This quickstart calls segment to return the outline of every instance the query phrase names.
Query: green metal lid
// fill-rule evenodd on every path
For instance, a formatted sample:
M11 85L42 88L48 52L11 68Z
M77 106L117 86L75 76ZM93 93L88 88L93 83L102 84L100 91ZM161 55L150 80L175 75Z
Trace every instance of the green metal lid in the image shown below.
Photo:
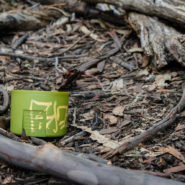
M11 90L11 123L10 128L11 132L16 134L21 135L24 129L27 136L44 137L56 137L64 135L66 133L67 127L68 104L69 100L69 92L61 92L43 91L21 90Z

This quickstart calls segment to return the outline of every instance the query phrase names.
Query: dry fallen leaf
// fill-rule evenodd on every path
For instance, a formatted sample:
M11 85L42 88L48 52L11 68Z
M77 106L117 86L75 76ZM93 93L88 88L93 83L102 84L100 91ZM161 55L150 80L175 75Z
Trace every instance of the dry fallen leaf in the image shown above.
M13 176L11 175L6 176L8 177L4 177L6 178L0 183L4 184L8 184L12 182L13 178Z
M181 111L180 117L185 117L185 111L183 111L182 113Z
M80 121L84 121L91 120L94 118L94 113L96 113L92 110L86 113L82 114L82 117L85 119L80 119Z
M117 123L118 119L114 116L109 114L105 114L104 117L104 119L109 119L110 123L110 125L113 125Z
M97 142L102 144L103 146L108 147L111 149L115 149L122 145L124 143L132 139L131 135L128 135L118 142L119 141L113 140L112 140L102 135L96 130L92 131L94 130L90 130L92 129L86 126L81 126L76 124L72 124L73 127L74 125L74 127L82 129L82 130L87 132L91 134L89 137L93 140L96 140Z
M103 62L99 62L97 65L97 69L101 72L103 71L105 65L105 61L101 61Z
M96 34L91 32L86 26L82 26L80 29L80 31L87 35L88 35L93 39L100 42L104 42L104 40L99 38L97 34L96 36Z
M157 90L157 92L174 92L174 90L172 89L161 89Z
M123 112L125 108L124 106L118 106L113 109L113 114L119 116L123 116Z
M153 85L148 85L147 89L148 87L148 91L152 91L156 88L156 84L151 84Z
M145 76L149 75L149 73L148 69L143 69L145 70L140 70L137 74L136 76L138 77Z
M141 58L142 63L142 67L145 68L149 63L149 57L147 56L142 56L142 60Z
M99 141L97 142L103 144L103 146L108 147L112 149L114 149L120 146L121 144L121 142L115 141L108 138L102 135L96 130L92 131L91 128L90 128L86 126L82 126L75 124L71 125L74 126L83 130L84 131L85 131L91 134L89 137L94 140Z
M114 128L116 127L112 128L109 128L100 130L100 134L104 135L105 134L111 134L119 130L117 129L119 128Z
M169 73L164 73L166 74L157 75L155 81L156 85L159 87L164 87L168 86L168 84L164 82L169 81L171 81L171 74Z
M0 119L0 128L6 129L10 126L9 121L5 116L1 116Z
M175 130L177 131L185 129L185 125L178 124L178 125Z
M123 122L118 124L118 127L121 128L122 128L131 123L131 120L124 120Z
M13 90L14 89L14 85L9 85L11 86L6 86L7 91L9 92Z
M168 153L179 159L185 163L185 157L176 149L170 146L166 147L160 147L159 150L160 151L164 153Z
M179 166L178 166L170 168L164 170L165 173L177 173L178 172L185 171L185 165L181 165Z
M119 91L124 88L124 83L123 79L118 79L114 81L112 85L111 92L114 92Z

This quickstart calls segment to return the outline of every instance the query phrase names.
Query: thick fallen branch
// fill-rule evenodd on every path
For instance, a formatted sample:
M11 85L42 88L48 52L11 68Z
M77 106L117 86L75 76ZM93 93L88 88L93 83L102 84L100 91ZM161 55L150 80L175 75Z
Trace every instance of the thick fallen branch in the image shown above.
M6 136L7 137L13 140L21 142L21 139L19 137L12 133L5 130L6 129L0 128L0 135Z
M17 54L13 53L0 52L0 56L8 56L12 57L19 58L30 61L34 61L34 60L42 62L54 62L56 61L56 57L49 58L39 57L34 57L26 55ZM58 56L57 58L62 60L63 59L75 59L87 56L87 54L83 54L79 55L75 55L63 56Z
M8 31L12 30L16 31L17 30L35 30L41 28L54 21L62 16L62 14L59 10L55 9L48 9L40 8L35 10L31 9L24 10L13 12L8 12L0 14L0 31L3 31L8 30Z
M113 157L115 155L119 153L122 153L127 151L135 147L142 142L147 140L152 137L158 132L173 124L174 122L178 116L179 113L184 109L185 105L185 84L182 85L183 91L183 93L179 103L175 106L165 118L157 124L152 127L141 134L137 136L131 140L127 142L124 143L116 149L112 150L106 154L105 155L104 157L107 158Z
M96 162L88 159L81 154L74 153L69 151L62 151L53 145L49 144L37 147L24 143L17 142L0 135L0 158L8 162L21 167L29 169L42 171L48 173L57 177L69 180L80 184L89 185L95 185L99 184L104 185L144 185L154 185L158 184L163 185L183 185L184 183L157 177L150 175L120 168L106 165L106 164Z
M177 24L178 23L179 25L184 27L185 19L185 3L184 1L176 0L133 0L116 0L118 1L112 0L81 0L85 2L98 3L106 3L115 5L118 7L126 10L139 12L144 14L149 15L156 16L161 18L173 22Z
M118 0L116 6L119 8L141 12L142 14L137 13L133 12L128 13L128 22L135 31L140 39L141 45L143 50L145 54L151 58L153 63L155 67L159 69L175 61L179 63L183 66L185 66L185 44L184 46L185 39L184 35L173 27L166 24L161 20L165 18L169 21L173 21L175 23L180 23L183 27L185 20L185 2L180 1L158 0L155 1L151 0L143 0L139 1L133 0ZM94 3L102 2L110 4L111 2L116 3L112 0L84 0L82 1ZM145 16L147 15L153 15L157 16L162 19L155 17Z
M70 21L70 17L63 9L67 10L69 12L74 12L81 15L102 18L113 23L122 24L124 24L123 20L122 22L122 17L114 14L109 15L107 12L107 14L98 10L98 9L89 6L85 3L81 2L77 0L59 0L61 1L57 4L53 4L55 3L51 1L48 3L53 3L52 5L46 6L37 6L36 8L32 8L21 10L16 10L3 13L0 14L0 31L4 31L4 33L12 31L25 31L36 30L44 27L51 23L56 21L60 18L65 18L60 22L61 26L69 22Z
M157 18L144 15L137 13L133 13L133 12L128 14L128 17L129 23L136 32L138 36L140 39L141 47L143 48L144 52L147 56L151 57L152 61L152 62L158 69L163 67L175 61L182 65L183 66L185 66L185 54L184 56L185 51L185 47L184 43L185 39L184 35L179 32L175 29L159 21Z

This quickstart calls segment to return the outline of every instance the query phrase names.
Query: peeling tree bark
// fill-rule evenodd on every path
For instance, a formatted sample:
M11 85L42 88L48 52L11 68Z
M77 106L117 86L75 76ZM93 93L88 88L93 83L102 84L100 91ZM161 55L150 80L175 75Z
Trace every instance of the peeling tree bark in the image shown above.
M41 9L30 10L32 9L27 10L17 11L12 12L8 12L0 14L0 32L8 30L9 31L18 31L20 30L25 31L32 30L36 30L45 26L51 22L57 19L62 16L62 13L56 10L52 9L45 9L39 8Z
M47 144L39 147L34 146L24 143L17 142L0 135L0 158L8 162L21 167L29 169L42 171L48 173L57 177L69 180L80 184L87 185L99 185L97 184L106 185L144 185L154 185L158 184L163 185L183 185L184 183L157 177L150 175L142 173L111 166L101 163L96 162L82 157L83 154L79 154L72 152L66 151L62 151L58 148L51 144Z
M157 69L159 69L175 61L185 67L185 37L183 33L181 28L180 32L173 27L176 23L177 24L184 28L185 18L185 1L175 0L139 0L141 1L135 0L116 0L116 7L124 9L128 11L128 22L135 31L140 39L140 42L145 54L151 58L152 62ZM111 0L82 0L88 2L98 3L102 2L110 4L115 4L115 1ZM167 24L167 20L164 24L164 19L168 20L168 23L173 22L173 26ZM141 13L135 13L139 11ZM152 17L148 15L154 16Z
M163 19L174 22L175 23L179 23L181 27L182 25L184 28L185 18L185 2L178 0L139 0L141 1L135 0L118 0L118 1L124 9L132 10L140 12L144 14L157 16Z
M63 12L61 9L61 6L59 5L55 7L55 5L53 5L48 6L40 6L36 8L32 9L30 9L20 10L7 12L0 14L0 32L21 31L25 31L36 30L42 28L51 23L55 21L63 16L65 17L65 15L63 15L64 10ZM122 24L123 26L124 22L122 20L122 18L117 15L111 14L111 15L101 12L98 10L92 7L87 5L87 4L77 0L60 0L59 3L63 4L62 8L67 11L70 12L74 12L81 15L86 16L103 18L108 21L113 23ZM47 0L47 3L51 3L51 0L48 2ZM68 20L70 19L68 16ZM68 22L67 20L65 23Z
M159 17L175 23L178 23L179 25L184 27L185 19L185 1L179 0L134 0L116 0L118 1L112 0L81 0L85 2L98 3L106 3L115 5L120 8L131 11L135 11L145 14Z
M159 21L158 18L154 17L147 16L142 14L132 12L128 14L128 17L129 23L136 32L138 36L140 39L141 47L143 48L144 52L147 56L151 57L152 61L152 62L157 69L161 68L175 61L179 63L183 66L185 66L185 36L179 32L174 28L167 25Z

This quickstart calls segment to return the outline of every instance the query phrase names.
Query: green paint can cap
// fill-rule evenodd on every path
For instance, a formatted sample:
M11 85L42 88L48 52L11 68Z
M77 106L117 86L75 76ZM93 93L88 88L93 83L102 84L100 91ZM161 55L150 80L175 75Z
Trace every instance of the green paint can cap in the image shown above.
M69 92L64 92L44 91L22 90L11 90L11 117L10 128L11 132L16 134L20 136L24 130L27 136L44 137L57 137L65 135L67 128L68 105L69 99Z

